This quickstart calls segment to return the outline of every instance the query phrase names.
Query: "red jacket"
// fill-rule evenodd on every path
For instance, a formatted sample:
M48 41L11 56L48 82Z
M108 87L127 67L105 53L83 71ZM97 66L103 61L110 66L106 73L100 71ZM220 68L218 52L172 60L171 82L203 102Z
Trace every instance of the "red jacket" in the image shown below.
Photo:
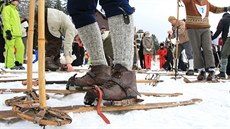
M165 47L162 49L158 49L157 53L160 57L160 67L161 69L166 61L165 57L167 54L167 49Z

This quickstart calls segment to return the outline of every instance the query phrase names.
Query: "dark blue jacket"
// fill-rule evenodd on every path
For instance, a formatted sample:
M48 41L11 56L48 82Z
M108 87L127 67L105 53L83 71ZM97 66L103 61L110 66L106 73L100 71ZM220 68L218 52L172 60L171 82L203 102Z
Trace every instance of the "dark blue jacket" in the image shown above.
M225 13L220 21L219 21L216 32L215 33L212 38L213 39L217 38L220 34L221 32L222 34L222 39L224 44L226 40L228 35L230 22L230 14L229 13Z

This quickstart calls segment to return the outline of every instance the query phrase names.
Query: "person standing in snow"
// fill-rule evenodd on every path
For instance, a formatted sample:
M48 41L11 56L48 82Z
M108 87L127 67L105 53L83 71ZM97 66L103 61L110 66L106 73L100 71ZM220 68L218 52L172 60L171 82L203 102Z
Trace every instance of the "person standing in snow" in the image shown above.
M199 70L199 74L197 77L198 80L203 80L205 79L208 81L215 79L215 65L214 58L212 53L211 44L211 39L210 30L209 19L208 19L210 11L214 13L220 13L228 11L230 11L230 7L218 7L213 5L207 0L182 0L185 6L186 12L186 29L187 27L189 37L193 52L194 62L194 69L198 69ZM207 68L209 73L206 79L206 77L206 76L205 68ZM203 48L203 57L201 51Z
M230 20L230 14L228 13L224 13L221 19L218 24L216 31L213 35L212 38L213 40L217 38L220 34L221 33L222 33L221 38L222 36L223 47L225 47L225 43L228 37L229 30ZM221 63L226 64L225 60L228 63L226 71L222 72L220 70L220 74L216 75L219 77L224 78L226 77L225 73L228 73L226 74L230 75L230 57L229 55L228 60L223 59ZM222 53L221 56L222 58Z
M160 43L160 47L157 51L158 56L159 54L160 60L160 69L162 69L164 64L165 64L166 60L166 58L165 58L167 54L167 50L164 45L164 43Z
M19 0L11 0L9 4L4 6L2 12L2 20L4 28L3 31L3 35L5 39L6 44L5 45L5 68L15 69L17 70L21 70L26 69L22 66L24 59L24 47L22 39L22 32L20 19L19 14L17 9L18 3L19 5ZM14 55L14 53L16 49L16 53ZM15 59L16 57L16 61Z
M229 30L227 38L225 42L221 51L221 57L220 68L220 72L217 76L220 78L226 78L226 71L228 63L228 56L230 56L230 50L229 52L230 46L230 24L229 26Z
M143 41L143 51L145 66L146 69L151 69L151 66L152 56L154 52L154 45L153 41L149 32L147 32L149 31L145 32L145 38L144 36L142 43Z
M99 85L102 91L104 100L117 101L135 98L141 94L137 91L136 80L136 76L134 71L132 71L134 47L133 45L134 39L134 29L133 18L134 8L130 6L128 0L100 0L99 3L103 8L108 19L109 26L111 37L114 58L112 70L107 64L105 57L101 35L99 27L95 19L95 15L94 15L98 0L68 0L67 7L69 13L74 23L83 42L85 47L89 54L91 59L91 70L82 77L76 77L74 76L70 78L67 84L67 89L73 88L82 90L85 87L90 86ZM98 92L94 88L87 91L84 101L85 104L92 105L93 103L99 96Z
M193 65L194 67L193 60L194 62L193 58L193 54L192 52L191 43L189 41L188 34L185 26L185 22L180 20L178 20L173 16L169 16L168 20L172 25L172 30L168 31L168 33L171 39L175 38L178 32L179 45L178 46L178 57L180 57L182 51L185 50L185 53L187 57L189 65L189 68L187 72L186 71L186 75L194 75L194 70Z

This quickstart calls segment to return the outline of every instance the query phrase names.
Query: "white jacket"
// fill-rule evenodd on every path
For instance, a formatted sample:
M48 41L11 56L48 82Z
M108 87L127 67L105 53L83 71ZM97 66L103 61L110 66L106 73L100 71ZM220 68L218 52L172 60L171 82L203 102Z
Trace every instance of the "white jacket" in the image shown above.
M73 59L72 58L72 44L76 35L76 30L74 24L72 22L71 18L67 15L61 11L60 11L56 9L48 8L47 17L48 28L50 32L53 36L58 37L58 38L62 36L64 37L64 54L66 62L67 63L72 63Z
M26 31L28 27L28 22L26 20L21 23L22 33L22 37L26 37L27 36L27 32Z

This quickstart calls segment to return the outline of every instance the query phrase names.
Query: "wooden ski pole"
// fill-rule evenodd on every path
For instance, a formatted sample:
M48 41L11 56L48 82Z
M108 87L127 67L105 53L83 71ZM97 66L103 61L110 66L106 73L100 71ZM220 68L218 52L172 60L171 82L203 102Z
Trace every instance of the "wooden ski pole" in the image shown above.
M174 65L175 69L175 81L177 77L178 67L177 69L178 65L177 67L178 59L178 52L179 38L178 33L179 25L178 27L179 23L179 9L180 5L178 4L180 4L180 0L177 0L177 24L176 22L177 27L176 34L177 32L176 37L176 53Z
M28 45L28 51L27 55L28 53L27 66L27 92L32 92L32 66L33 50L33 44L34 28L34 18L35 12L34 14L35 10L35 0L30 0L29 9L29 21L28 36L27 47Z
M45 25L45 15L44 17L45 9L45 1L43 0L38 0L38 54L38 61L39 69L38 67L39 72L39 76L38 74L39 80L39 107L42 108L46 108L46 98L45 81L45 49Z

